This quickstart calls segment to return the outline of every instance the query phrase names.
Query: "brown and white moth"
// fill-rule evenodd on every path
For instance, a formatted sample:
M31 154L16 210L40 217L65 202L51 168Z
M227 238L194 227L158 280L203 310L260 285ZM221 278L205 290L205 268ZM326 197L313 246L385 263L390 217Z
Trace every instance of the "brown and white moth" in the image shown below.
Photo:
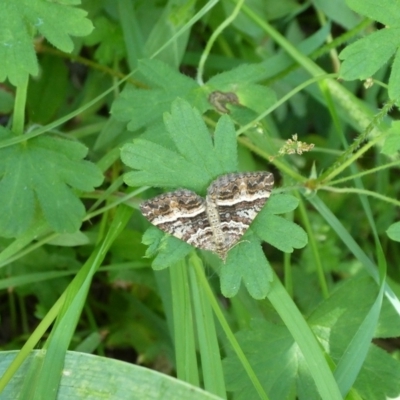
M144 202L140 206L142 214L154 225L163 231L172 235L200 249L208 250L217 254L225 262L229 250L239 241L262 208L270 196L274 182L273 174L268 172L247 172L245 173L232 173L220 176L209 185L205 199L190 190L184 189L166 193Z

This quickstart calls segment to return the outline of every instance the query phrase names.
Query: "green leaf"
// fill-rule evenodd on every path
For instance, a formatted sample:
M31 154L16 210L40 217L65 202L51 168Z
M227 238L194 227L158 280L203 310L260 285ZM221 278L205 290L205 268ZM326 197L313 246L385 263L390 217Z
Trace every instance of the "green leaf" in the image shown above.
M256 299L264 299L267 295L272 279L272 272L271 267L263 252L259 241L249 229L241 241L230 250L225 264L221 264L220 278L221 280L221 290L224 296L229 298L235 296L240 289L241 279L252 297Z
M0 113L3 114L11 114L12 111L14 106L14 96L10 93L7 91L5 87L1 87L3 88L0 88Z
M340 53L340 57L343 61L340 71L340 77L347 80L360 79L365 79L371 77L380 67L384 65L395 52L400 44L400 28L386 28L373 33L364 38L359 40L348 46Z
M216 75L209 80L205 86L205 88L209 94L219 91L223 93L230 93L237 96L239 104L258 113L260 113L266 110L276 102L276 96L273 90L265 86L255 84L265 72L265 67L261 64L245 64L231 70Z
M268 201L268 210L273 214L279 214L288 213L295 210L299 204L299 199L291 195L280 194L278 195L272 195Z
M346 4L344 0L334 2L322 0L314 0L314 6L318 8L322 12L326 15L327 19L333 21L348 30L352 29L360 21L360 17L354 14L349 8Z
M49 245L62 246L70 247L86 245L90 243L90 240L87 235L80 231L77 231L73 233L60 234L55 238L49 241L48 242Z
M242 330L235 335L254 370L268 395L270 400L279 400L287 398L290 392L294 389L296 382L306 379L308 373L302 355L289 332L285 326L258 319L252 321L250 329ZM235 399L241 400L258 398L254 388L250 383L240 364L230 349L228 355L223 361L227 390L233 392ZM307 380L310 384L308 391L309 399L318 398L315 386L312 381Z
M104 16L102 15L94 20L94 29L91 34L84 39L84 43L89 46L98 45L94 54L96 61L97 59L101 65L109 65L120 60L126 55L124 39L121 27Z
M178 187L180 186L188 188L195 187L204 187L210 178L202 174L202 171L189 161L186 160L183 156L154 143L146 140L137 139L130 143L125 144L121 150L121 160L130 167L139 170L126 173L124 177L124 181L131 186L149 185L159 187ZM182 172L181 176L177 175Z
M118 360L94 355L68 351L65 358L64 372L78 370L82 372L78 375L63 372L57 395L57 399L73 399L92 398L141 400L160 397L161 391L163 399L198 400L221 400L221 398L180 380L150 369ZM42 350L34 350L2 394L3 398L18 398L29 368L35 357L40 357ZM2 375L12 361L16 357L17 351L1 352L0 363L0 372Z
M183 56L185 52L190 34L190 29L178 36L177 34L184 24L188 22L193 15L195 10L195 0L180 0L178 1L168 1L164 7L162 12L159 16L158 20L152 23L152 28L144 47L146 57L153 58L157 53L157 59L161 60L169 65L179 68ZM159 49L164 45L168 38L175 37L177 38L172 42L159 53Z
M128 84L121 94L114 102L111 111L115 118L121 121L129 121L128 125L128 129L134 131L157 121L161 119L164 112L169 111L172 101L179 97L189 100L194 98L196 90L199 90L196 82L190 78L183 75L162 62L154 59L140 61L138 67L139 71L153 88L149 89L137 89Z
M388 0L381 1L377 0L362 1L358 0L347 0L348 6L355 11L377 21L381 22L386 27L359 40L345 48L340 54L339 57L344 60L341 66L340 73L340 77L347 80L358 79L365 79L370 77L374 74L395 54L394 60L389 80L388 89L390 98L397 101L400 97L400 75L399 71L400 57L398 50L400 43L399 35L400 31L400 7L398 3Z
M394 240L395 241L400 242L400 222L396 222L389 227L386 232L390 239Z
M212 138L199 112L184 101L176 100L172 105L171 114L166 113L164 117L164 122L167 129L176 146L179 153L189 162L197 166L210 177L213 177L216 172L222 170L222 166L219 160L219 155L215 154Z
M146 257L151 257L155 256L152 265L155 270L160 270L166 268L180 260L181 260L193 250L192 246L170 235L166 235L160 230L152 226L143 235L142 243L149 246L146 252Z
M69 76L69 72L64 60L50 55L46 55L41 58L41 73L39 77L30 81L29 85L27 101L29 114L31 122L43 124L49 123L54 117L59 109L64 105L67 95Z
M87 155L87 148L79 143L58 138L41 136L16 145L0 149L0 197L8 200L0 205L0 233L7 237L13 237L21 234L29 228L34 218L35 212L38 205L51 229L60 233L72 233L78 230L85 212L83 204L70 188L85 191L93 191L95 187L102 183L103 177L99 169L93 164L81 159ZM5 139L11 137L11 133L2 127L0 131L0 138Z
M234 125L232 119L225 115L218 120L215 130L214 135L214 142L215 152L218 156L223 170L226 171L237 171L237 157L233 157L237 152L237 141L232 139L236 136Z
M253 230L259 237L273 246L284 252L291 253L295 249L303 248L308 242L307 234L305 232L301 227L296 224L281 217L274 215L289 212L295 209L298 204L298 199L288 195L277 195L271 197L263 209L256 218L252 226Z
M225 115L218 121L214 137L214 145L210 134L199 112L181 98L173 102L171 114L166 114L164 119L167 130L176 150L167 149L155 143L139 139L124 145L121 151L121 158L123 162L138 171L128 172L125 176L125 182L130 186L149 185L164 187L184 187L203 194L212 180L219 176L236 170L237 160L236 134L230 117ZM264 256L258 239L249 230L241 242L230 251L227 262L221 269L221 283L223 292L228 298L236 294L242 280L252 296L259 299L266 297L272 276L270 267ZM144 237L145 243L151 245L147 254L153 257L157 248L159 252L153 263L153 268L160 269L172 264L187 255L191 247L178 239L167 236L163 239L151 229ZM275 202L275 211L280 212L292 211L299 202L291 196L282 196L282 201ZM288 251L289 246L298 247L298 227L290 222L283 229L286 235L291 234L292 238L284 248ZM247 266L254 265L253 269Z
M388 89L389 97L392 99L397 99L397 105L400 98L400 70L399 72L400 66L400 52L398 51L396 52L392 66L388 84Z
M225 173L233 172L237 162L236 151L232 153L232 149L236 149L236 136L232 122L227 122L227 117L218 124L222 124L217 130L216 134L218 138L215 143L217 147L213 146L210 134L199 112L182 99L178 99L173 103L171 114L166 114L164 119L168 133L174 144L176 151L171 150L149 141L138 139L123 146L121 152L121 158L124 163L138 171L130 172L125 175L125 182L130 186L148 185L162 187L184 187L199 192L204 192L212 180ZM222 141L226 147L222 150L223 146ZM223 133L221 128L226 128Z
M347 5L353 10L358 13L364 15L369 18L378 21L382 24L390 27L400 24L399 11L399 4L391 0L370 0L366 1L362 0L346 0Z
M386 138L382 148L381 153L388 155L393 155L397 153L400 149L400 122L394 121L393 120L391 128L389 130L388 135Z
M84 36L90 33L93 28L91 22L85 18L86 12L66 4L61 4L44 0L3 0L0 4L0 13L2 20L0 27L0 59L4 61L0 65L0 81L4 81L7 77L13 85L19 85L26 79L27 74L37 75L38 67L33 45L33 38L31 32L36 31L45 37L52 45L65 52L71 52L73 48L73 42L69 36Z
M310 376L306 362L299 348L285 326L262 320L254 320L250 329L239 331L236 335L255 372L271 400L287 398L289 393L297 387L299 391L300 398L309 399L319 398L315 385ZM378 292L378 288L376 284L371 278L363 276L351 279L334 292L329 298L318 306L309 319L309 324L322 345L335 362L339 360L369 311ZM400 391L400 383L398 379L400 368L400 363L384 352L370 345L370 350L357 379L353 387L365 398L376 400L387 397L393 397ZM237 399L257 398L255 392L235 355L229 349L228 356L224 361L224 367L228 391L233 391ZM263 351L255 350L262 347ZM386 363L390 364L391 372Z

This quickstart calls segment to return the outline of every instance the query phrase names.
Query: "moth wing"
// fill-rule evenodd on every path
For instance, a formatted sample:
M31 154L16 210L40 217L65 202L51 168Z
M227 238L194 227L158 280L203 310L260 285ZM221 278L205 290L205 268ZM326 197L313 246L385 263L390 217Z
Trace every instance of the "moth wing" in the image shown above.
M211 183L208 189L207 198L217 206L221 224L221 228L224 233L225 241L225 245L228 250L237 243L247 230L270 196L274 182L273 173L263 172L253 172L234 174L228 174L221 176Z
M151 223L163 231L176 237L186 242L195 247L206 250L215 251L215 247L213 239L213 233L207 217L205 200L195 193L189 190L179 190L161 195L146 201L140 205L140 209L145 218Z

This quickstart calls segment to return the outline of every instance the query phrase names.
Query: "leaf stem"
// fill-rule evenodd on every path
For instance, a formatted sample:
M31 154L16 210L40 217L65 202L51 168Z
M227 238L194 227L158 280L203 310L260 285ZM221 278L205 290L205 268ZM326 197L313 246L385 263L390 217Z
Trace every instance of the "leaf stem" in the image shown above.
M270 107L256 118L254 120L240 128L237 132L237 137L249 129L254 127L255 124L264 118L296 94L306 87L321 80L337 77L338 74L333 73L331 74L325 74L319 75L304 82L292 90L275 103L274 105Z
M354 188L336 188L329 186L322 186L317 188L320 190L324 190L332 192L341 193L356 193L360 195L365 195L377 198L400 207L400 201L380 194L376 192L362 189Z
M25 108L27 95L28 81L28 75L26 75L23 82L17 86L16 91L16 95L14 113L13 117L12 130L16 135L22 135L24 130L25 120Z
M218 27L213 33L208 41L204 50L201 56L198 67L196 80L200 86L204 85L203 77L204 69L205 64L208 56L214 43L223 30L232 23L237 16L245 0L238 0L236 5L232 12Z
M329 182L331 186L351 180L370 174L392 167L396 166L400 166L400 160L396 160L394 161L380 166L355 174Z

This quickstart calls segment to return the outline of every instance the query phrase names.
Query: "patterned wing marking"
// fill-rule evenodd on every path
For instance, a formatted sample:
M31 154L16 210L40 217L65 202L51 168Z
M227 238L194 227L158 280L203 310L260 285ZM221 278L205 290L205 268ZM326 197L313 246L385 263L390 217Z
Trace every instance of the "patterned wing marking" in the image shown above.
M219 215L221 228L224 234L224 246L226 252L237 243L247 230L270 196L274 182L273 174L266 172L248 172L250 173L230 174L224 175L215 180L210 186L208 190L208 197L216 204Z
M212 182L208 189L206 199L202 198L195 193L186 189L164 194L144 202L140 206L143 215L154 225L166 232L198 248L211 251L217 254L224 262L228 251L239 241L262 208L269 197L273 187L274 181L273 174L266 172L251 172L249 173L231 174L223 175Z
M213 233L208 221L206 211L206 207L204 199L193 192L188 190L178 190L178 191L166 193L144 202L140 206L142 214L154 225L163 231L172 235L186 242L195 247L215 252L215 247L213 237Z

